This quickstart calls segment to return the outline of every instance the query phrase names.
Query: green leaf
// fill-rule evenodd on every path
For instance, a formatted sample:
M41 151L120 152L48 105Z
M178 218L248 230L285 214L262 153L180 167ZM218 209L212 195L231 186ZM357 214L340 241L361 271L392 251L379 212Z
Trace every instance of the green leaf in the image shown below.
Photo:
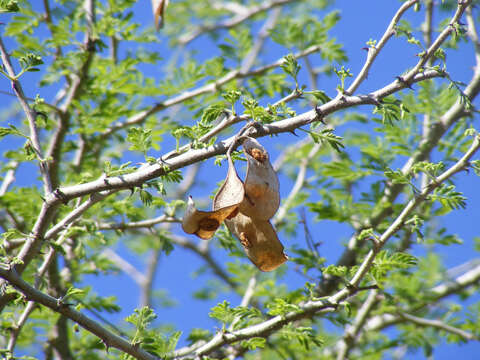
M192 329L187 339L190 343L191 344L201 340L206 340L210 338L211 334L209 330L199 328L195 328L193 329Z
M334 68L333 70L334 72L340 80L341 81L341 85L338 87L336 88L340 91L338 92L344 93L345 89L345 79L348 77L353 77L353 75L350 70L351 69L347 69L343 66L339 69Z
M423 161L421 162L415 163L412 167L411 171L415 174L419 172L422 172L426 174L431 179L433 179L440 174L440 173L445 167L444 163L443 162L433 163Z
M376 238L377 237L374 232L373 228L369 228L367 229L363 229L357 237L358 241L362 241L366 239Z
M18 1L16 0L0 0L0 13L12 12L16 12L20 11L20 9L18 5Z
M391 183L398 184L410 184L411 179L412 175L410 174L404 174L401 169L393 170L389 168L388 169L384 171L385 176L393 182Z
M144 205L149 206L151 205L153 200L153 196L147 191L146 190L140 189L139 194L141 200Z
M477 176L480 176L480 160L472 160L470 163L474 171Z
M424 236L420 230L422 227L424 223L424 221L419 215L415 214L415 215L405 222L405 225L409 225L412 232L415 232L417 235L417 240L419 241L423 240Z
M218 320L225 324L232 322L235 317L235 314L233 310L230 306L230 303L225 300L223 302L218 304L214 307L212 308L210 314L209 312L209 316Z
M440 202L443 207L449 210L462 209L466 209L466 202L467 198L463 196L462 192L455 191L455 185L448 185L442 184L439 188L435 189L435 190L429 197L430 200Z
M327 128L318 132L314 132L306 130L302 130L310 134L312 140L316 143L326 143L332 147L336 151L339 153L342 152L342 148L345 148L342 142L343 138L334 134L332 129Z
M85 289L81 289L72 287L69 287L65 295L64 295L62 300L66 301L65 300L72 297L76 298L85 296L87 292L86 293Z
M227 102L233 105L234 104L239 100L242 94L241 91L233 90L231 90L226 93L223 93L222 96Z
M127 141L131 143L129 150L138 151L144 154L151 148L152 144L152 129L146 129L137 127L133 127L128 130L127 137Z
M373 113L376 114L381 114L383 123L392 126L394 125L394 121L397 121L405 118L406 113L410 112L400 100L394 99L384 99L383 103L380 104L374 108Z
M324 91L320 90L315 90L313 91L304 91L304 94L309 94L315 97L315 99L319 101L323 104L324 104L330 101L331 99Z
M293 54L288 54L288 55L284 57L281 67L282 68L284 72L293 77L294 81L295 79L296 87L298 88L297 76L301 68L301 66L299 65L297 60Z
M322 268L322 273L327 275L331 275L340 277L344 277L347 276L349 271L347 267L345 266L340 266L330 265L325 268Z
M310 350L312 346L321 347L324 343L322 339L316 334L315 330L310 327L299 326L295 326L291 323L286 326L280 330L280 336L286 340L295 340L299 342L306 351Z
M44 63L41 56L32 53L28 53L24 56L20 57L19 61L23 71L38 71L40 70L34 66L42 65Z
M371 268L370 267L369 273L376 279L379 284L386 280L386 274L390 271L396 269L406 269L417 265L417 258L412 255L407 253L397 252L392 254L387 250L381 250L375 258Z
M8 124L9 127L8 128L2 127L0 127L0 138L2 138L8 135L13 135L29 138L25 135L13 125L12 124Z
M258 337L254 337L247 340L241 342L241 346L250 350L255 350L257 347L264 348L266 343L266 339L264 338Z
M211 123L217 119L221 114L225 112L225 105L222 103L217 103L207 107L203 112L203 113L201 117L201 122L207 124Z
M281 298L275 298L272 302L267 304L267 308L269 309L268 314L275 316L278 315L285 315L288 313L297 311L301 310L299 306L295 304L291 304Z

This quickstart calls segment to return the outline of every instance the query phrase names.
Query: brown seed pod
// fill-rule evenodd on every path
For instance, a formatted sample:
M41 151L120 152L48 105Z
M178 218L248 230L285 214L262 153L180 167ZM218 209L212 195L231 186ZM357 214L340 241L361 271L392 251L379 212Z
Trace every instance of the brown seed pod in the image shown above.
M183 218L182 225L183 230L187 233L196 235L203 239L210 239L220 225L226 218L235 216L238 211L238 206L242 201L244 197L244 187L236 172L233 162L228 156L228 171L226 179L224 183L214 198L213 207L213 211L203 211L197 210L191 197L189 197L186 210Z
M231 233L239 239L249 259L262 271L272 271L285 262L289 258L285 255L283 246L279 240L274 228L269 221L274 215L278 209L280 201L278 178L270 163L268 153L258 141L247 136L243 143L244 151L247 158L247 172L244 184L238 176L229 152L227 153L228 163L228 173L225 181L214 198L212 212L200 211L195 208L193 201L190 197L182 224L185 232L196 235L203 239L210 239L220 225L224 221Z
M196 235L205 240L210 239L223 221L237 210L238 205L229 206L219 209L216 211L203 211L196 209L192 198L189 197L186 210L182 222L182 229L187 233Z
M163 28L165 18L165 14L167 6L168 6L169 0L152 0L152 6L154 18L155 26L157 31L161 28Z
M247 137L243 144L244 152L247 158L247 171L244 185L245 191L245 199L240 205L240 212L257 220L268 220L272 218L279 208L280 203L279 184L277 176L270 162L268 153L262 145L254 138Z
M238 176L232 160L230 156L227 156L228 162L228 170L226 179L224 183L219 190L216 195L213 202L213 210L218 210L225 207L235 205L239 205L243 201L245 192L243 183Z
M230 231L239 239L248 257L254 265L262 271L272 271L285 262L288 258L284 252L284 248L279 239L273 227L269 221L260 220L256 220L239 213L230 220L225 220L225 223Z

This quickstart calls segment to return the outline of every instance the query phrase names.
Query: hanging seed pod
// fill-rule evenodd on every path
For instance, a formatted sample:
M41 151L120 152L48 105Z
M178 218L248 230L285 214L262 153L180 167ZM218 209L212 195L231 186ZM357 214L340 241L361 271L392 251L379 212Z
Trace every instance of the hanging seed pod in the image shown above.
M213 202L213 210L219 210L225 207L235 205L237 206L243 201L245 192L243 183L238 176L232 160L230 154L227 155L228 163L228 170L226 179L224 183L219 190L216 195Z
M272 271L285 262L289 258L284 254L284 249L270 221L278 209L280 201L278 178L269 160L268 153L258 141L248 136L243 143L243 147L247 158L247 172L244 184L238 176L229 152L227 152L228 164L228 173L225 181L214 198L212 211L200 211L195 208L193 200L189 198L186 211L182 223L182 227L185 232L196 235L203 239L210 239L220 225L224 221L231 233L238 238L243 247L248 258L262 271Z
M192 198L189 197L186 210L182 222L182 229L187 233L194 234L203 239L206 240L210 239L223 221L235 211L237 210L237 205L225 207L216 211L203 211L196 209Z
M182 225L183 230L187 233L196 235L205 240L210 239L223 221L227 218L235 216L238 212L238 207L244 197L244 187L236 172L233 162L229 155L228 160L228 171L226 179L224 183L214 198L213 207L213 211L203 211L197 210L191 197L189 197L186 210L183 218Z
M268 153L262 145L254 138L247 137L243 144L244 152L247 158L247 171L244 185L245 191L245 197L239 208L240 212L248 216L257 220L268 220L272 218L279 208L280 203L279 184L277 176L270 162Z
M279 239L273 227L269 221L259 220L253 219L239 212L235 217L230 220L225 220L225 223L230 231L238 238L244 249L246 254L253 264L262 271L272 271L285 262L288 258L284 252L284 248Z
M152 6L154 18L155 26L157 31L164 26L165 14L167 6L168 6L169 0L152 0Z

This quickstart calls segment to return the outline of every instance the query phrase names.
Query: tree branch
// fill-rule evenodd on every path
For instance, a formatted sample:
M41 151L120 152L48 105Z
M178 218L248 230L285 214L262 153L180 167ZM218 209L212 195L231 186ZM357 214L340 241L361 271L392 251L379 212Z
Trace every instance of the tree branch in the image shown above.
M371 311L377 303L378 290L375 289L370 291L366 299L361 306L354 320L352 325L348 325L346 329L342 338L336 345L338 351L337 356L337 360L342 360L347 359L350 351L353 346L354 346L356 338L362 329L362 328L366 322Z
M123 272L129 276L136 282L138 286L143 286L146 282L146 276L139 271L130 263L116 253L116 252L109 248L103 249L103 254L110 260L118 266Z
M478 134L470 147L461 159L451 167L439 176L431 181L427 187L413 199L409 201L400 214L385 232L377 239L374 247L366 256L347 286L343 288L325 300L318 300L310 301L300 306L300 310L296 311L290 312L282 316L279 315L263 322L246 328L231 332L226 333L222 331L218 332L211 340L206 343L193 344L192 346L180 349L174 352L173 356L175 359L189 356L200 357L208 354L226 344L229 344L252 337L267 337L272 332L291 322L316 315L317 314L334 311L340 304L344 300L353 295L361 289L360 284L370 268L376 255L389 239L401 229L407 218L416 207L425 200L430 193L453 175L469 166L469 161L474 154L480 149L480 137Z
M150 116L160 111L204 94L215 92L225 84L233 80L246 78L262 74L270 70L281 66L284 62L283 57L274 62L249 71L244 72L242 67L232 70L217 80L192 90L186 91L178 95L165 100L155 105L149 109L140 112L130 117L124 122L116 123L102 133L101 138L103 139L109 136L113 133L130 126L141 123L144 121ZM321 50L321 46L314 45L293 55L298 59ZM239 119L232 123L233 124L243 119ZM214 134L219 133L218 129ZM214 132L213 128L210 132Z
M10 186L15 180L15 173L19 164L17 161L12 161L7 165L8 169L0 186L0 196L6 195L5 194Z
M100 338L107 348L112 347L116 348L138 359L145 360L158 360L156 357L143 350L138 345L133 345L128 341L121 337L109 331L93 320L85 315L73 309L70 305L63 303L62 299L58 299L37 290L22 279L16 272L14 268L6 269L0 266L0 277L4 278L13 286L17 289L29 300L43 305L65 316L78 324L86 330Z
M201 26L194 30L179 37L178 41L181 45L185 45L192 41L201 35L207 32L210 32L222 29L229 29L262 12L264 12L275 7L285 5L289 3L292 3L299 0L273 0L264 2L259 5L249 8L247 12L242 12L235 16L231 18L216 24L211 25L207 25Z
M388 41L395 33L395 29L402 16L408 9L420 1L418 0L410 0L404 3L403 3L392 19L384 34L379 41L374 47L369 47L367 51L367 59L359 73L352 83L346 91L347 94L352 95L360 85L367 77L370 69L375 59L380 52Z
M1 36L0 38L0 53L2 61L11 82L13 90L19 101L26 116L27 117L30 131L30 135L29 139L32 147L39 161L39 166L43 181L45 194L52 192L52 186L49 171L49 166L43 155L38 135L38 130L36 124L36 113L29 105L22 88L10 60L10 57L4 45Z
M313 157L317 154L321 147L321 144L314 144L314 145L306 157L301 160L294 185L291 190L286 199L284 200L282 205L276 214L274 222L277 223L281 222L284 218L286 214L290 209L291 204L300 190L304 187L305 179L308 166Z
M431 327L451 333L457 335L461 337L465 340L479 340L478 336L458 328L448 325L441 321L437 320L426 319L408 314L404 312L400 312L399 315L402 318L417 325L425 327Z
M137 186L151 179L164 175L170 171L178 169L226 152L234 136L208 147L200 149L194 149L170 159L166 164L160 163L143 166L135 172L118 177L103 178L90 182L58 189L59 196L52 193L47 196L46 203L50 206L82 196L109 189L125 189ZM383 98L405 88L406 84L399 81L395 81L383 88L368 95L348 96L335 99L317 108L324 116L340 110L355 106L369 104L375 105ZM256 127L256 131L251 132L250 136L259 137L293 131L295 129L318 120L317 111L311 110L295 117ZM415 76L412 82L417 82L443 75L434 70L429 70Z
M431 289L432 298L430 300L431 303L436 302L451 295L480 282L480 264L456 278L447 281ZM396 324L406 320L399 315L385 314L378 315L368 320L363 330L365 332L377 332L385 328ZM429 304L422 304L421 307L416 306L416 308L405 310L409 312L413 312Z
M459 2L455 13L451 19L449 25L443 29L443 30L436 39L426 51L421 55L420 59L413 69L410 70L403 78L407 83L417 74L421 71L429 59L434 56L434 54L444 41L449 37L452 32L456 31L454 26L458 23L466 8L471 4L472 0L464 0Z

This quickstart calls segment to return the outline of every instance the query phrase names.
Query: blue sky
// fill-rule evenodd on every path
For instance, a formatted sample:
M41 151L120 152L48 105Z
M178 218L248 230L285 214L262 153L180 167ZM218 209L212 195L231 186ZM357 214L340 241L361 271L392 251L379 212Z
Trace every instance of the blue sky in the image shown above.
M203 262L189 251L176 247L175 251L167 257L162 255L155 283L155 289L165 289L177 302L177 306L170 308L155 308L160 321L174 323L183 333L181 345L192 327L202 327L214 331L218 325L208 317L209 309L226 298L235 307L241 300L237 295L223 294L213 301L193 301L191 294L202 287L209 276L201 275L195 278L191 276ZM340 9L341 21L330 33L343 45L349 59L346 65L356 75L361 68L367 54L361 49L369 39L379 39L401 3L393 0L367 0L363 1L339 0L334 7ZM455 211L441 219L443 225L463 239L464 244L447 247L437 246L448 268L458 265L472 257L474 237L479 235L476 225L480 211L480 195L478 191L478 178L471 173L459 175L457 187L469 199L467 209ZM394 37L378 57L368 78L359 89L357 93L365 93L383 86L392 81L398 75L416 63L415 53L403 38ZM123 310L121 314L110 316L114 322L119 322L138 305L138 292L135 284L128 275L123 274L113 277L87 277L85 283L93 286L96 291L105 296L116 295ZM312 233L320 234L323 245L320 250L329 263L335 263L343 248L341 244L351 236L351 230L346 226L328 221L317 222L309 218ZM447 65L452 77L456 80L467 82L472 74L473 57L464 55L472 53L471 44L462 44L460 51L447 53ZM473 359L475 353L480 353L480 344L456 345L443 343L434 350L434 359L449 359L454 356L464 359ZM290 135L282 135L264 142L273 160L285 145L294 141ZM203 165L210 170L204 172L200 181L214 183L223 180L224 168L214 167L212 158ZM145 26L151 26L152 19L150 1L138 1L135 7L135 18L142 19ZM292 289L303 287L305 280L293 271L293 264L289 263L287 275L281 281ZM197 49L199 58L212 56L210 51L216 51L208 39L202 37L193 42L191 46ZM38 78L34 74L29 74L21 79L27 96L35 97ZM142 270L145 259L139 259L120 245L117 250L127 260ZM336 78L321 78L320 88L331 96L335 96ZM272 61L287 54L287 50L267 43L268 52L265 56ZM18 173L18 184L28 185L32 180L29 174L34 168L24 166ZM293 182L285 177L281 177L282 196L288 194ZM209 195L207 187L195 186L191 194L202 198ZM0 93L0 110L8 108L13 99ZM407 17L418 26L422 21L421 14L409 12ZM428 245L414 245L414 252L420 255L428 252ZM169 138L162 146L161 153L166 152L174 146L173 138ZM158 46L164 57L168 59L167 39ZM219 249L214 255L225 261L229 260L228 253ZM10 147L12 139L6 138L0 142L0 150ZM0 82L0 90L11 91L8 82L2 78ZM287 248L296 240L283 237L282 241ZM421 359L425 357L419 352L409 358ZM53 89L44 96L48 101L54 93ZM348 125L338 130L339 134L350 129ZM128 51L123 44L120 51ZM367 114L371 108L363 108ZM298 238L303 239L303 234L299 233ZM306 81L304 71L301 78ZM169 5L175 7L175 0ZM7 40L7 46L13 46ZM178 227L172 230L180 231ZM161 31L158 36L163 36Z

